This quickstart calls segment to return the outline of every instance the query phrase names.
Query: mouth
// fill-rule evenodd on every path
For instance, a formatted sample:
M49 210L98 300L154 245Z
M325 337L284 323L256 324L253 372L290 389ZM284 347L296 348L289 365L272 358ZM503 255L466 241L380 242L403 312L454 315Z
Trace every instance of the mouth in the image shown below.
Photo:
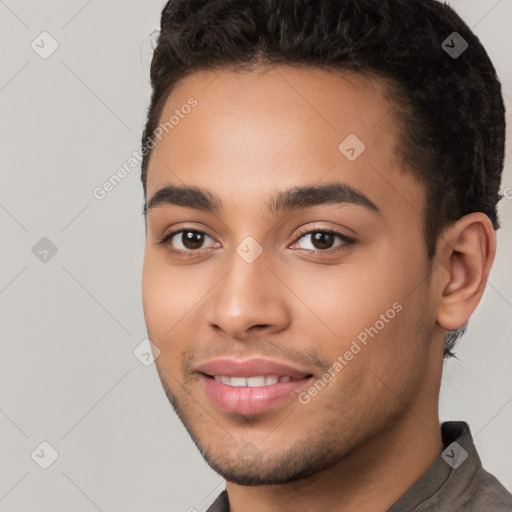
M270 375L266 376L264 375L248 377L241 377L218 375L206 375L207 377L211 377L217 381L230 386L237 387L261 387L273 385L279 383L301 381L303 378L298 377L284 376ZM311 377L311 374L305 376L305 378Z
M313 374L291 366L263 359L254 359L242 361L238 361L231 359L223 359L210 362L197 368L206 398L217 408L223 412L247 415L254 415L263 413L289 404L302 389L308 386Z

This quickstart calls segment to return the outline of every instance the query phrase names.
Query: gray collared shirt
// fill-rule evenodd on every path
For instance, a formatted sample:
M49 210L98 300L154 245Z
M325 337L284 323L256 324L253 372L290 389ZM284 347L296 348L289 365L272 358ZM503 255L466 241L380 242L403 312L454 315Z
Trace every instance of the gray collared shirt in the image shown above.
M503 512L512 511L512 496L502 484L492 475L484 470L477 452L467 423L460 421L450 421L442 424L441 428L444 450L442 454L426 472L387 512ZM212 505L208 508L207 512L229 512L229 502L226 490L223 490Z

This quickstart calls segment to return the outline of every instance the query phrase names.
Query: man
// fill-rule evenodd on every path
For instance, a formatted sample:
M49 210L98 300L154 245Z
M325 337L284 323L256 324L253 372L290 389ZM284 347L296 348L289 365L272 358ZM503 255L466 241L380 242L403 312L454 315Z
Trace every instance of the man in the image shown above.
M209 465L227 480L226 488L208 511L393 511L512 510L512 495L481 466L466 422L439 422L438 397L444 357L449 357L483 294L495 254L496 207L503 163L505 121L500 86L491 62L475 35L450 8L433 0L298 0L220 1L173 0L162 11L160 35L151 66L152 97L142 141L147 242L143 273L143 306L149 337L160 352L155 364L168 399Z

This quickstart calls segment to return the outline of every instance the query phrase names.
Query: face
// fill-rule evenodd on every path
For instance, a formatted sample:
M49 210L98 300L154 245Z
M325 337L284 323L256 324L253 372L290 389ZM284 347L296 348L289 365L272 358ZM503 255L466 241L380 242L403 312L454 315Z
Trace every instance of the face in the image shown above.
M279 66L250 72L198 71L179 82L169 97L160 118L163 124L173 118L153 150L147 175L147 235L143 274L143 307L150 340L161 350L155 364L168 398L208 463L228 481L244 484L283 483L305 477L326 468L402 424L410 408L422 408L430 378L431 341L436 333L429 264L423 234L424 188L398 164L399 129L380 82L319 70Z

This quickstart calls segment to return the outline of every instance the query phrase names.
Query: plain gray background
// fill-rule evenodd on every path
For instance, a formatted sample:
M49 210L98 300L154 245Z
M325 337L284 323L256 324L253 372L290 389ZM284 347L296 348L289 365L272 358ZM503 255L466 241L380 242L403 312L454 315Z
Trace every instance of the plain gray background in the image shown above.
M167 401L154 367L142 364L132 352L146 337L140 288L144 244L143 199L139 165L101 201L92 194L138 150L149 99L149 65L152 31L158 29L163 0L56 1L0 0L0 39L2 56L0 69L1 151L0 223L1 230L0 305L0 509L6 512L114 511L133 512L205 510L223 487L223 480L207 467ZM501 229L498 233L498 254L484 297L457 352L462 362L451 360L446 365L441 400L441 419L468 420L485 467L512 490L512 344L512 302L510 257L512 240L512 178L509 129L506 166L502 189L507 197L500 202ZM511 55L512 0L460 0L450 2L479 36L495 64L503 85L508 124L512 123L512 78ZM39 466L51 457L51 449L41 443L48 442L59 456L47 470ZM46 236L58 250L53 256L48 241L39 241ZM59 46L47 59L40 56L52 49L52 44Z

